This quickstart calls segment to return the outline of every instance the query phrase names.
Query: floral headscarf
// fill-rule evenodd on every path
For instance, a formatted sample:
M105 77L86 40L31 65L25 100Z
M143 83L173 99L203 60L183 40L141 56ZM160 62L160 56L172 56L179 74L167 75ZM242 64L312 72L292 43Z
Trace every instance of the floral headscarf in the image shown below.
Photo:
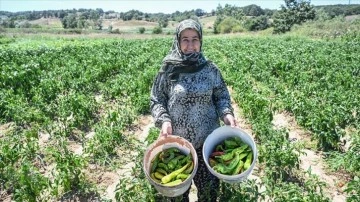
M188 19L179 23L176 29L176 34L170 51L166 57L164 58L160 73L167 73L171 80L178 80L178 73L191 73L199 71L207 64L207 61L203 55L201 50L202 44L202 31L201 24L192 19ZM194 52L187 54L183 53L180 48L180 38L181 32L186 29L193 29L197 31L199 35L200 43L200 52Z

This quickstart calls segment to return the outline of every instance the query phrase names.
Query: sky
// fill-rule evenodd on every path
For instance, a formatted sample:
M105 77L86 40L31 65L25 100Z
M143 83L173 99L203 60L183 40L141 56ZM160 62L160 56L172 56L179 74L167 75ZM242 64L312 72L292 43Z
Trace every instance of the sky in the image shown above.
M223 7L227 4L240 7L246 6L251 4L255 4L259 6L263 9L279 9L282 4L284 4L284 0L239 0L235 1L223 0L185 0L181 1L175 0L131 0L74 0L0 0L0 11L8 11L12 12L23 11L59 10L64 9L81 9L79 8L92 9L101 8L105 11L112 10L116 12L125 12L133 9L136 10L147 13L156 13L160 12L168 14L178 11L182 12L200 8L201 9L207 12L211 12L212 10L216 10L216 8L219 4ZM315 6L319 5L352 4L360 4L360 0L311 0L311 4Z

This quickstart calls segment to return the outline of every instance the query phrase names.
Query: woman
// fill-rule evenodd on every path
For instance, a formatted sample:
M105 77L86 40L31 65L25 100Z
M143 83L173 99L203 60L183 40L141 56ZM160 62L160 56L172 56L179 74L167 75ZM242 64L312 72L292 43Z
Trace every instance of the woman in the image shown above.
M208 171L202 157L202 147L206 138L212 131L220 126L220 119L226 124L235 127L236 124L228 90L220 72L216 65L210 61L206 60L202 52L202 29L200 24L193 20L189 19L180 22L176 29L176 33L172 47L168 55L164 58L162 66L153 84L151 92L151 111L155 122L155 126L161 129L160 136L175 135L183 137L192 143L197 152L199 162L197 172L194 178L194 182L198 190L198 197L199 201L216 201L219 184L219 180ZM188 201L189 190L183 194L183 201Z

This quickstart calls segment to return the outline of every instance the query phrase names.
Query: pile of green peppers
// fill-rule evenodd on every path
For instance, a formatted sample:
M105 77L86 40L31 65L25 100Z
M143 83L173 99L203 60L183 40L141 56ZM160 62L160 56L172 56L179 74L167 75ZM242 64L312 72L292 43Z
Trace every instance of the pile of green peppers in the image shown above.
M161 184L165 186L175 186L182 183L184 181L190 176L194 167L194 165L191 154L190 152L188 155L182 154L178 148L170 148L160 152L152 159L150 167L150 175L152 179L156 182Z
M241 173L246 170L251 166L253 158L253 153L251 147L245 143L238 137L232 137L225 140L221 143L217 145L212 153L209 158L209 164L216 172L227 175L236 175Z

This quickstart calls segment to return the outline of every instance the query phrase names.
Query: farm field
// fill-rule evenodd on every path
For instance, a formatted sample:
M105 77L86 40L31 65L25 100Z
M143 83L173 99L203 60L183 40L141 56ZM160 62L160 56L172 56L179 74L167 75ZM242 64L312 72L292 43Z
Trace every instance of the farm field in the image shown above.
M150 87L163 59L172 43L172 36L152 39L88 38L19 38L9 43L0 45L0 201L156 201L159 196L153 187L148 183L142 168L142 157L147 146L157 138L158 130L153 127L149 111L149 101ZM239 125L254 137L259 151L258 163L252 177L242 184L221 184L221 201L360 201L360 195L360 66L360 41L358 36L345 35L336 39L311 39L291 36L253 37L223 35L204 38L204 55L218 65L230 89Z

